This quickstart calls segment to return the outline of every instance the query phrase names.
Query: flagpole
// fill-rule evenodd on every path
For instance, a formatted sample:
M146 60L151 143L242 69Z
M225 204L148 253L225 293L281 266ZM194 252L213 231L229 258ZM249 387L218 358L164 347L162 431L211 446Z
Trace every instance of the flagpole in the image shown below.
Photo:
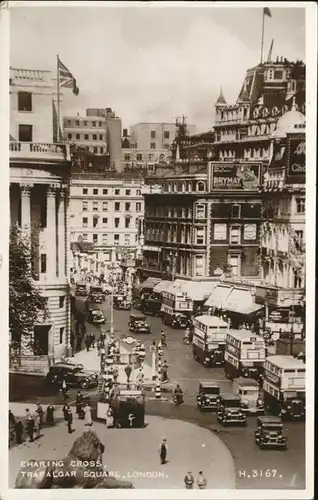
M60 140L60 85L59 66L59 56L57 53L57 141L59 144Z
M262 65L263 61L263 53L264 37L264 33L265 17L265 12L263 8L262 13L262 30L261 47L261 60L260 62Z

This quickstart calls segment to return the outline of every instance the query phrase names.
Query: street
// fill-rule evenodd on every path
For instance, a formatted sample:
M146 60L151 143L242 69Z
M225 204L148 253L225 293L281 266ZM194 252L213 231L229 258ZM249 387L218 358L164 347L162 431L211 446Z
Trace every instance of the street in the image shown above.
M236 472L236 487L244 489L265 489L269 488L282 489L300 489L305 488L305 425L301 422L289 422L285 424L285 431L288 437L289 445L287 451L275 450L260 450L254 442L254 431L256 427L256 417L248 417L248 424L245 428L231 427L223 427L217 422L216 415L212 413L201 413L196 407L196 397L199 380L213 380L218 382L221 388L221 392L232 392L232 382L225 379L223 368L207 368L194 360L192 354L192 348L183 344L183 330L175 330L162 325L160 318L148 316L147 319L151 326L152 334L135 336L145 344L146 352L146 362L151 363L151 355L149 349L154 339L159 340L161 328L167 333L167 346L165 350L163 359L167 360L169 367L168 375L173 385L180 384L185 394L185 403L178 407L169 401L154 401L149 398L146 399L146 414L187 421L209 429L219 437L227 447L234 460ZM25 377L11 374L10 379L10 401L23 401L34 402L38 399L43 403L61 404L62 399L60 394L52 396L46 394L43 378L33 376ZM130 311L114 311L115 336L128 334L128 323ZM110 310L110 300L108 297L103 304L97 306L104 310L107 320L105 328L109 328ZM87 322L87 332L93 332L98 337L99 329ZM96 391L88 390L82 393L89 395L92 402L98 398ZM84 309L84 299L78 297L76 301L78 309ZM76 390L70 390L70 401L75 399Z

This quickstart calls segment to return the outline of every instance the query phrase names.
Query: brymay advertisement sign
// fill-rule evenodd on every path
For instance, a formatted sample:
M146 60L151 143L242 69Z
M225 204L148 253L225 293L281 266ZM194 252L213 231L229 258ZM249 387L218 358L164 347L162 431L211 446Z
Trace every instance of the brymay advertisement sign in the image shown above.
M209 190L256 190L260 184L260 177L261 165L256 163L220 162L217 163L211 162L208 167L208 174Z
M291 177L305 177L306 148L305 139L304 137L296 137L294 138L289 138L288 151L288 175Z

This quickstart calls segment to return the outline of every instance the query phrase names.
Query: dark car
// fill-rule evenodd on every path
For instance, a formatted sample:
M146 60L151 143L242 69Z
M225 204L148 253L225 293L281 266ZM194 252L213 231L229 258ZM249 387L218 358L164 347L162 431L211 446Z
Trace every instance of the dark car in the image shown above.
M99 309L90 309L88 312L88 322L89 322L93 324L104 324L106 323L106 319L104 313Z
M197 400L197 407L200 411L207 410L216 410L217 406L220 396L220 389L219 385L213 382L200 382L198 391Z
M241 401L240 397L233 394L224 394L221 395L217 404L217 417L218 421L224 425L231 424L241 425L246 426L246 414L242 411Z
M161 311L161 315L163 324L170 326L173 328L180 329L184 329L188 327L189 323L188 318L185 314L179 313L169 314Z
M50 369L46 377L46 382L51 385L59 385L64 379L68 386L73 387L78 387L84 389L89 387L93 387L98 385L98 372L91 372L83 369L83 365L79 365L68 363L55 363Z
M269 416L260 416L257 420L257 429L255 432L255 441L261 449L267 448L281 448L285 450L287 449L287 437L283 433L283 424L281 418L277 417Z
M78 296L87 296L87 290L86 283L78 283L76 286L75 291L75 295Z
M92 302L99 303L103 303L104 299L104 295L103 288L100 286L92 286L91 285L89 294L89 298Z
M130 315L130 320L128 324L129 328L130 331L136 333L151 333L151 330L149 325L146 320L145 316L141 314L135 314L135 313Z

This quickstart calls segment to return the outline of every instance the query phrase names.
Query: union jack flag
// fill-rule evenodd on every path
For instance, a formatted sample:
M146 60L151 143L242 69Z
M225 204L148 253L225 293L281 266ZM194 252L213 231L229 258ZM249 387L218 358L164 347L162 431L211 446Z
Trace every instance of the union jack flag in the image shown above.
M68 68L61 62L59 58L58 59L58 71L60 87L72 88L73 92L76 96L79 94L79 89L77 85L76 80Z

